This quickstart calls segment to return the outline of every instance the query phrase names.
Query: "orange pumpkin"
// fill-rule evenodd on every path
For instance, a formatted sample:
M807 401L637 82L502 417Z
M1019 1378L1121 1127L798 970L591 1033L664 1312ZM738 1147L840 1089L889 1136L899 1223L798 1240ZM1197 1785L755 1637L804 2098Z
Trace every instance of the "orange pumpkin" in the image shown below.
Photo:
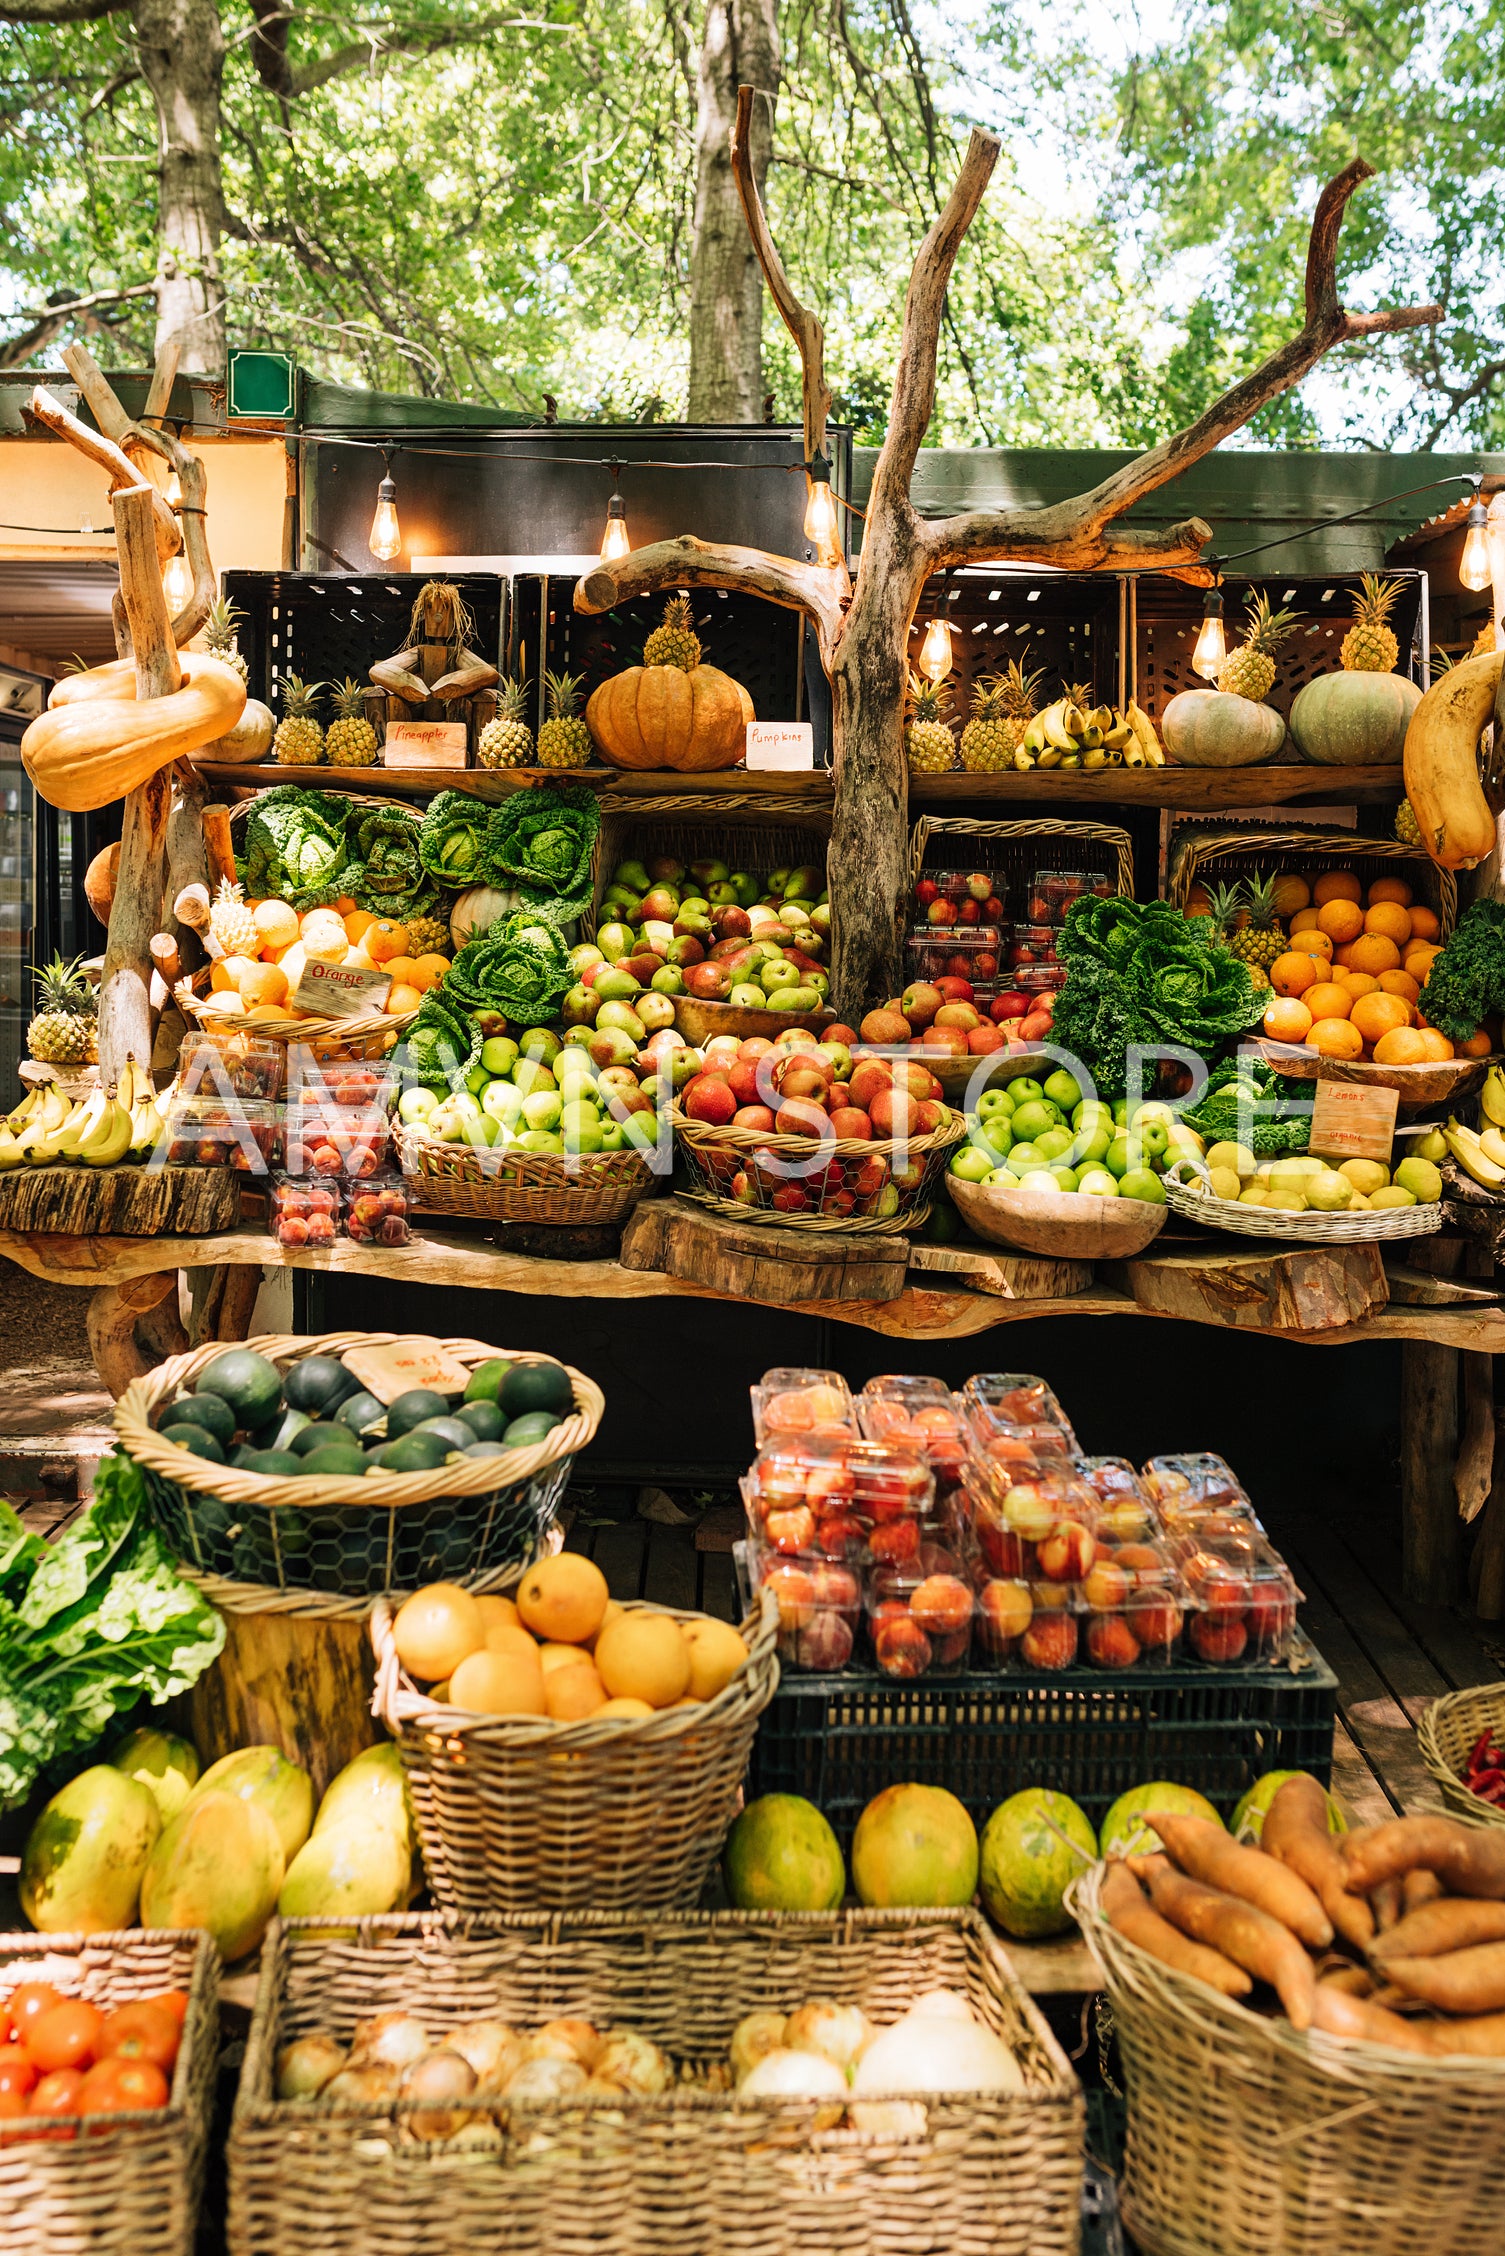
M713 666L701 665L688 672L674 665L636 666L608 679L591 695L586 712L587 725L605 761L626 770L670 769L685 772L711 771L735 765L744 755L747 724L755 718L751 696L740 684Z

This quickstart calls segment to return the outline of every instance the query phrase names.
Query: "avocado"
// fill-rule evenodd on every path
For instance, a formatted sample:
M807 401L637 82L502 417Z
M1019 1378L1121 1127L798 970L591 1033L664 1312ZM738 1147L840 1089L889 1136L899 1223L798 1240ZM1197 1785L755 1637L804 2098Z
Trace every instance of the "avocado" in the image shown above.
M515 1419L508 1425L502 1438L508 1449L532 1446L544 1439L561 1421L554 1413L547 1411L531 1411Z
M476 1367L465 1389L464 1403L469 1404L480 1401L496 1401L499 1387L512 1367L509 1361L495 1357Z
M335 1415L335 1422L348 1428L359 1436L382 1421L386 1414L385 1407L378 1398L366 1391L361 1391L341 1404Z
M510 1422L533 1412L552 1411L555 1421L573 1411L573 1394L567 1372L558 1362L546 1361L513 1364L499 1387L496 1397L499 1407Z
M290 1449L294 1439L312 1422L305 1411L287 1408L263 1425L248 1430L248 1439L253 1447L260 1450L276 1449L284 1452Z
M294 1364L283 1381L285 1399L291 1406L306 1411L315 1418L330 1417L341 1404L361 1390L359 1381L336 1358L325 1355L311 1355Z
M439 1435L410 1432L386 1444L371 1461L387 1472L415 1473L433 1470L443 1464L450 1453L450 1447Z
M474 1431L467 1422L451 1416L439 1416L426 1419L410 1431L435 1434L446 1443L449 1449L462 1450L469 1447L475 1437Z
M184 1423L162 1429L162 1438L176 1446L189 1451L209 1461L224 1464L224 1451L219 1441L203 1426Z
M252 1349L235 1348L216 1357L195 1382L195 1393L219 1396L228 1403L239 1425L249 1430L268 1424L283 1404L282 1381L273 1363Z
M363 1477L369 1469L368 1461L353 1441L347 1444L316 1449L297 1459L299 1473L310 1478L334 1478Z
M167 1406L161 1417L161 1430L184 1424L196 1424L211 1434L223 1449L229 1446L236 1428L236 1416L229 1403L215 1394L189 1395Z
M255 1449L246 1453L246 1462L244 1468L267 1477L298 1477L306 1470L305 1461L283 1449Z
M301 1457L316 1449L338 1446L347 1450L359 1451L360 1442L349 1428L332 1421L310 1423L302 1428L292 1439L288 1445L293 1454Z
M498 1441L505 1427L506 1418L494 1401L480 1399L462 1404L456 1413L456 1418L469 1426L475 1438L482 1441Z
M389 1438L397 1440L427 1419L447 1415L450 1405L446 1397L431 1389L415 1388L400 1394L387 1410L387 1427Z

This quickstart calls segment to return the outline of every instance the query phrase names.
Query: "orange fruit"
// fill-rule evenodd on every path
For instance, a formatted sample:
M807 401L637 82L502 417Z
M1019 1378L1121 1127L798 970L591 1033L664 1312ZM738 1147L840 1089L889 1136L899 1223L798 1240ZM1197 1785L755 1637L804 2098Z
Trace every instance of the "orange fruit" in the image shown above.
M1298 996L1277 997L1267 1005L1262 1022L1263 1033L1272 1040L1289 1043L1304 1042L1313 1022L1310 1010Z
M1269 976L1272 988L1278 996L1297 996L1316 981L1318 975L1316 959L1302 951L1290 951L1277 958L1270 968Z
M574 1665L545 1673L544 1693L547 1712L554 1720L565 1722L581 1720L596 1713L606 1704L607 1695L598 1672L587 1657L578 1653Z
M234 980L230 967L231 963L243 962L249 959L220 958L211 963L210 984L211 992L219 993L234 990Z
M1312 1014L1314 1021L1332 1018L1348 1018L1353 999L1348 990L1335 982L1322 982L1306 990L1302 998L1306 1007Z
M1442 1062L1455 1056L1454 1045L1448 1037L1435 1028L1426 1027L1421 1030L1425 1058L1429 1061Z
M372 913L358 909L353 909L343 914L342 919L348 939L354 946L362 941L365 932L377 920Z
M1382 934L1403 947L1412 936L1412 920L1408 908L1389 900L1383 900L1372 904L1365 910L1364 927L1366 932Z
M491 1621L486 1624L483 1641L486 1650L502 1654L521 1655L525 1658L540 1659L540 1650L536 1642L517 1621L511 1623Z
M450 1702L474 1713L543 1715L547 1713L544 1677L536 1658L514 1653L500 1653L484 1649L469 1655L458 1664L450 1680Z
M1374 976L1345 967L1335 973L1335 981L1346 988L1351 996L1356 999L1366 994L1379 991L1380 981Z
M503 1595L486 1594L476 1596L475 1601L488 1633L494 1627L507 1625L518 1626L519 1616L515 1601Z
M640 1719L651 1715L656 1711L645 1701L630 1697L621 1697L608 1700L605 1705L595 1711L596 1719Z
M1344 870L1334 870L1323 873L1316 881L1311 896L1319 909L1330 902L1342 900L1358 905L1362 898L1362 889L1359 879L1351 872Z
M1399 1065L1425 1062L1429 1054L1425 1046L1426 1036L1413 1028L1398 1028L1383 1035L1374 1045L1374 1061L1383 1065Z
M1325 961L1331 961L1333 956L1333 943L1330 937L1313 926L1291 933L1291 952L1302 952Z
M388 919L373 919L362 935L362 944L373 963L382 964L407 954L408 937L405 925Z
M416 1011L422 1001L422 994L416 987L394 983L389 993L384 1008L389 1015Z
M350 896L342 896L332 905L335 913L342 918L357 910L357 904L354 898Z
M406 955L385 959L379 966L388 973L396 985L413 986L417 984L413 976L416 969L416 960ZM379 959L371 958L372 963L376 964Z
M274 1005L285 1002L289 989L286 975L279 966L269 963L252 963L241 972L237 990L247 1006Z
M1420 993L1419 982L1404 969L1387 971L1379 975L1378 984L1381 989L1401 997L1411 1004L1417 1003Z
M451 967L449 959L437 953L429 953L416 959L411 984L418 986L424 992L442 981Z
M690 1698L698 1701L714 1698L747 1663L748 1649L733 1625L703 1614L682 1624L682 1631L690 1650L691 1663Z
M1380 972L1400 968L1401 952L1394 938L1377 931L1366 931L1351 945L1351 960L1354 969L1377 976Z
M277 951L292 945L299 939L299 920L297 912L286 902L276 899L266 899L259 903L254 910L254 918L264 951Z
M1481 1057L1490 1055L1493 1044L1490 1035L1486 1028L1481 1027L1463 1041L1455 1045L1455 1054L1466 1057Z
M394 1620L393 1633L398 1659L411 1676L430 1683L448 1677L463 1660L483 1646L484 1625L474 1597L455 1585L441 1582L423 1587L403 1603Z
M1409 1026L1411 1015L1410 1006L1401 998L1379 992L1359 998L1354 1004L1351 1014L1351 1022L1358 1030L1365 1043L1376 1044L1387 1033Z
M1363 1038L1347 1017L1332 1016L1316 1021L1308 1034L1308 1044L1321 1055L1337 1059L1357 1059L1363 1048Z
M1382 877L1371 882L1367 891L1367 900L1370 905L1388 902L1408 909L1413 897L1412 888L1404 879L1397 877Z
M594 1636L601 1626L609 1598L607 1580L598 1566L580 1554L561 1552L532 1566L516 1589L516 1606L523 1626L549 1642L577 1645Z
M1433 910L1423 904L1415 904L1410 910L1412 937L1427 940L1439 940L1441 936L1439 919Z
M627 1612L598 1637L593 1658L608 1696L646 1699L656 1710L673 1705L688 1691L691 1677L691 1652L682 1631L671 1616L649 1612Z
M1307 906L1294 913L1288 921L1288 930L1292 937L1298 932L1318 929L1318 910L1313 906Z
M1319 929L1325 932L1339 945L1353 941L1363 929L1364 918L1356 900L1345 896L1327 898L1319 907L1318 916Z
M1403 959L1402 968L1424 986L1432 964L1441 950L1431 945L1412 948Z
M1288 920L1311 905L1311 892L1307 880L1293 873L1284 873L1275 878L1273 900L1277 915Z

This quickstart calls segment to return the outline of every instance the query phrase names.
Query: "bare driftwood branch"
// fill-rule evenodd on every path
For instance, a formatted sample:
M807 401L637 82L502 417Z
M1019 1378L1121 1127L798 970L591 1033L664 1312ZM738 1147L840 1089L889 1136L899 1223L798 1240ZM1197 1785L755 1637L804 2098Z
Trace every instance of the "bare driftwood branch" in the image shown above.
M193 578L193 595L172 623L177 646L184 647L202 627L218 590L207 540L206 473L202 460L185 447L175 433L157 427L168 408L181 348L170 339L159 352L141 419L134 421L127 415L93 356L82 345L71 346L62 356L102 431L115 441L143 478L162 478L169 469L177 474L181 495L181 518L173 517Z
M797 298L771 235L752 169L752 119L757 90L745 84L739 88L736 123L731 141L731 165L752 243L773 301L799 352L801 362L805 458L811 462L823 450L832 395L824 373L824 328L818 317Z
M91 429L40 386L33 391L29 409L35 419L72 444L107 473L112 495L141 486L141 473L115 441ZM165 564L181 545L177 522L162 496L151 489L151 516L160 564Z
M840 637L849 585L844 566L824 567L739 546L712 544L688 535L646 546L617 561L602 561L576 584L574 609L587 615L607 611L625 599L667 587L695 585L748 591L784 606L804 611L814 623L827 664Z

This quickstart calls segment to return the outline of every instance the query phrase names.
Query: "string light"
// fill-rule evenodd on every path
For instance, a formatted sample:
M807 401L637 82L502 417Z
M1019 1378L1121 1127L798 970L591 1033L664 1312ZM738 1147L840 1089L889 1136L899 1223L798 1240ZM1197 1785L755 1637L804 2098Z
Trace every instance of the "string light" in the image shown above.
M1479 592L1490 587L1492 579L1486 509L1477 492L1467 515L1467 531L1460 564L1460 581L1465 588Z
M368 543L371 554L384 562L399 556L402 544L401 532L396 503L396 487L391 475L390 455L384 450L385 474L379 484L377 502Z
M919 669L933 683L938 683L950 673L953 663L952 637L949 622L937 612L930 621L923 641L919 659Z
M599 552L602 562L609 562L625 558L631 551L631 542L625 518L625 507L618 487L622 464L614 458L608 464L613 482L613 489L607 505L607 517Z
M181 550L168 561L163 578L163 589L169 616L176 616L191 602L194 592L194 578L185 553Z
M1223 599L1220 591L1215 588L1206 591L1202 626L1194 650L1191 663L1194 671L1206 679L1215 680L1227 656L1223 616Z
M817 560L821 565L834 566L841 561L836 504L830 485L830 466L823 454L806 463L807 502L803 523L804 536L815 547Z

